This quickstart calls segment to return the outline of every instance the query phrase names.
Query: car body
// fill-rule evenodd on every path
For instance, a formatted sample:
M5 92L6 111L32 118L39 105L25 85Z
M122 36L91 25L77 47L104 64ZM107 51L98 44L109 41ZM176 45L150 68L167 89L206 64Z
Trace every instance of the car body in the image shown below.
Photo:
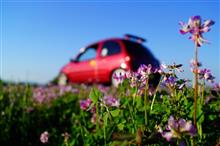
M141 64L150 64L154 67L159 67L159 62L152 54L147 48L142 45L142 42L146 40L132 35L125 35L125 38L114 38L102 40L92 44L84 48L81 48L79 54L61 69L60 74L58 81L59 84L66 84L67 82L76 83L113 83L113 74L121 73L130 70L136 71Z

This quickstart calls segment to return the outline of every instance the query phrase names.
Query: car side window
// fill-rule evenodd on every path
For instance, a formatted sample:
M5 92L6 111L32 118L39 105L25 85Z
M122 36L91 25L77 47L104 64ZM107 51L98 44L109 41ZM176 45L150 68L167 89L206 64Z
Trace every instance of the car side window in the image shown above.
M108 56L117 54L121 52L121 48L119 43L115 41L106 41L108 42L104 42L101 53L101 56Z
M97 45L93 45L95 46L90 46L86 48L84 52L83 52L79 55L78 60L79 62L82 61L90 60L96 58L97 50Z

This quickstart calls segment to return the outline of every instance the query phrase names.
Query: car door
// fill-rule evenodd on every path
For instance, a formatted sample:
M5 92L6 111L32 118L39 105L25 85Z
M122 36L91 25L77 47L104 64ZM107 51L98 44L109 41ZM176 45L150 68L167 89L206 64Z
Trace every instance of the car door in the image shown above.
M122 58L122 52L123 52L122 48L122 44L117 40L109 40L102 42L101 47L100 54L97 60L98 68L97 75L99 83L100 82L109 82L111 74L114 69L120 68L120 61Z
M97 66L96 63L97 52L98 44L96 44L87 47L81 51L77 57L75 63L74 63L72 71L70 77L71 75L71 80L74 82L82 83L87 82L93 82L95 79L95 71Z

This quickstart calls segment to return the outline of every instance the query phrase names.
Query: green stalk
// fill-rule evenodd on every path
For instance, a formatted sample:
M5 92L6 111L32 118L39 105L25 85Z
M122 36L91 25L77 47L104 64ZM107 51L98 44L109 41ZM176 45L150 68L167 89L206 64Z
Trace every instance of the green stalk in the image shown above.
M130 103L128 101L129 113L132 119L132 122L134 130L133 132L132 130L133 134L135 130L136 132L136 128L134 119L131 108Z
M203 78L202 87L202 101L201 102L203 106L204 103L204 95L205 89L204 91L205 84L205 80Z
M96 134L99 128L99 121L98 123L99 119L98 121L99 117L99 113L98 106L98 101L96 104Z
M104 122L103 127L104 141L105 146L106 146L106 127L104 119L103 120ZM107 108L107 107L104 106L103 108L102 106L101 109L101 113L104 113L104 107ZM105 117L103 116L102 116L103 118ZM108 109L107 110L108 112Z
M197 121L196 123L197 114L196 116L197 108L197 104L198 90L198 49L197 42L195 42L195 66L194 81L194 125L196 128L197 124L196 125Z
M144 109L145 121L145 125L149 124L148 123L147 110L147 102L148 90L148 86L149 88L148 83L149 78L147 78L146 83L145 89L144 102Z
M137 93L138 88L139 87L135 86L135 93L133 97L133 108L135 104L135 101Z
M105 146L106 146L106 132L105 123L104 125L104 140Z
M201 124L197 124L198 136L199 134L200 139L202 139L202 125Z
M151 105L150 110L150 114L153 109L154 104L157 92L160 86L161 82L161 79L160 82L159 82L155 91L155 92Z

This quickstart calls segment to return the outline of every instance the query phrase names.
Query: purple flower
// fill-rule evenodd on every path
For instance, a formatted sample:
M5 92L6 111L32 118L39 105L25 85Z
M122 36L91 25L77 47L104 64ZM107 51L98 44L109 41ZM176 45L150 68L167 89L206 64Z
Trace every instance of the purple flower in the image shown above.
M131 87L134 87L138 85L140 81L139 82L140 75L136 72L130 71L126 73L125 76L128 80L130 84Z
M80 100L80 107L82 110L86 110L91 104L92 102L90 98L85 99L87 100Z
M212 89L211 90L211 95L210 95L207 97L206 98L205 103L208 103L210 100L220 97L220 83L215 83Z
M141 80L146 80L149 76L150 75L154 73L160 72L158 71L161 69L152 67L152 65L150 64L147 65L143 64L141 65L140 66L137 71L137 75L138 74L141 76Z
M163 131L160 126L159 129L160 134L161 132L162 137L166 138L167 141L169 141L173 138L176 138L181 139L182 135L184 134L192 136L195 136L197 132L196 128L193 125L191 121L187 121L184 119L175 120L173 116L170 116L166 130Z
M212 72L208 69L200 69L199 71L198 69L199 78L202 79L203 79L209 82L213 83L214 82L214 78L216 78L210 73Z
M213 90L220 91L220 83L216 83L213 88Z
M178 23L181 25L180 33L183 34L189 33L193 35L188 38L195 42L198 47L199 47L204 43L208 43L208 41L203 38L202 34L209 31L210 30L210 26L214 24L214 21L210 20L206 20L203 25L202 22L200 21L202 21L200 16L192 16L194 17L190 17L188 23L186 24L183 22Z
M47 143L49 138L47 137L49 137L49 133L46 131L45 131L41 134L40 139L40 141L43 143Z
M114 107L118 107L120 105L119 100L111 96L104 96L103 101L105 105Z
M143 76L147 76L153 73L154 73L154 69L153 69L151 64L146 65L144 64L140 65L140 67L138 69L137 73L138 73Z
M170 76L164 76L163 81L164 84L169 87L174 87L176 83L176 79L177 81L176 77Z
M35 101L39 103L43 103L51 101L53 99L57 99L55 98L59 97L68 92L75 93L79 92L78 91L78 89L74 89L70 86L54 86L50 85L50 86L43 87L43 86L35 88L33 91L33 97Z
M99 85L98 88L102 93L107 93L109 91L109 87L103 86L104 85ZM115 73L115 75L116 75L116 74Z
M59 96L61 96L68 92L74 93L78 93L80 91L78 89L72 88L73 87L69 85L67 86L59 86L57 87L59 91Z

